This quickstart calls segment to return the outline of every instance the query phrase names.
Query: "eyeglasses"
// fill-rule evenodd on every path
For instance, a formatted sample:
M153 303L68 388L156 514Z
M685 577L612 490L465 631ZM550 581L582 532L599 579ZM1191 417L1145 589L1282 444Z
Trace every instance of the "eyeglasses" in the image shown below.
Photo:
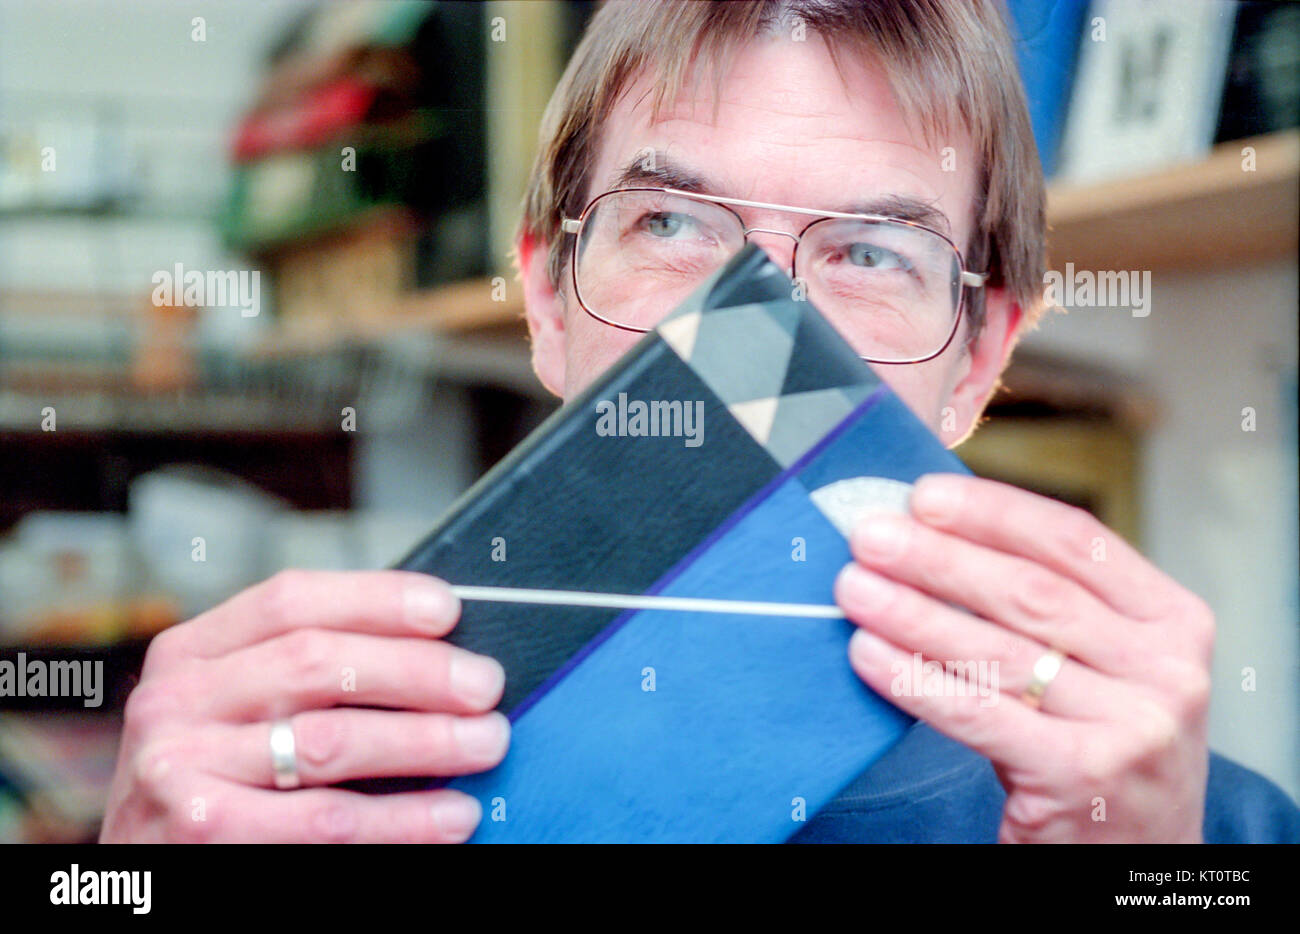
M575 235L570 265L575 295L581 307L596 320L627 331L647 332L744 247L752 233L786 236L794 241L790 272L798 298L807 298L834 324L867 362L890 364L919 363L942 354L955 336L965 303L964 289L984 287L989 274L967 271L957 246L942 234L920 224L887 216L828 212L659 188L622 188L603 193L591 201L578 218L562 218L561 230ZM815 217L799 233L747 226L733 207L769 209Z

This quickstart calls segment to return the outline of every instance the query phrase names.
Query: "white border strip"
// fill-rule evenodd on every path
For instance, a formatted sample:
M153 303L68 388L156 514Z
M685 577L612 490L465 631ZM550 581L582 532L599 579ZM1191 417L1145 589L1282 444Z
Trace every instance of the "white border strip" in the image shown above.
M680 597L483 586L452 585L451 590L459 599L494 602L541 604L624 609L637 609L831 619L845 619L843 611L835 605L787 603Z

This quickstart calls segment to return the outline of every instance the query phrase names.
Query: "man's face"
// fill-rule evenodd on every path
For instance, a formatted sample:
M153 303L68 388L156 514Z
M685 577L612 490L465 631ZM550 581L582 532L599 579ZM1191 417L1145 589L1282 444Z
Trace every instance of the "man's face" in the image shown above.
M933 225L964 249L972 230L976 164L970 143L963 134L929 148L906 124L882 71L848 62L841 77L820 39L799 42L779 38L757 42L738 55L721 88L715 121L712 82L707 75L673 102L655 121L651 116L649 79L634 82L602 125L587 198L618 186L628 166L644 165L646 153L653 152L655 170L703 178L707 194L831 211L857 211L859 206L890 197L937 207L943 219ZM988 289L986 325L973 348L968 348L966 321L943 354L921 364L878 366L878 371L908 405L951 445L972 427L1010 351L1019 314L1000 291ZM558 295L545 278L545 244L521 244L535 370L549 389L569 398L590 383L642 336L605 325L582 311L566 278ZM763 209L737 208L746 226L799 233L809 217ZM754 233L751 238L789 272L794 240L780 235ZM945 160L943 150L949 145L955 158Z

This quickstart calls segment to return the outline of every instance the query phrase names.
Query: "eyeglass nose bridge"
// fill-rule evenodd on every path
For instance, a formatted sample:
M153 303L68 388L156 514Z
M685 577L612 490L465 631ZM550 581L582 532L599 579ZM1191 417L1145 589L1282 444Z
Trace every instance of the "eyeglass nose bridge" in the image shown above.
M744 237L748 238L751 233L764 233L788 237L797 243L799 239L798 235L785 231L776 229L756 227L743 228Z
M744 240L748 243L751 233L763 233L786 237L790 239L794 242L795 248L790 257L790 275L794 277L794 266L795 262L794 255L797 250L800 240L800 236L791 232L777 229L757 227L742 227Z

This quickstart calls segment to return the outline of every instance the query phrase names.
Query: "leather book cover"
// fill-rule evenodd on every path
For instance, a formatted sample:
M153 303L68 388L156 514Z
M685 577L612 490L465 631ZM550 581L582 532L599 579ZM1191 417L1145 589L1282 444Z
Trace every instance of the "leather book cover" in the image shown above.
M850 557L845 534L864 510L905 508L908 485L923 473L966 469L901 402L759 248L748 246L586 390L568 402L461 498L433 532L396 566L432 574L455 584L831 605L833 580ZM488 773L441 782L479 797L485 814L473 842L781 842L899 739L911 720L864 685L849 667L846 645L853 626L844 620L657 609L626 610L466 600L450 642L499 659L508 679L500 708L512 719L512 744L503 763ZM369 787L410 787L410 783L384 782Z

